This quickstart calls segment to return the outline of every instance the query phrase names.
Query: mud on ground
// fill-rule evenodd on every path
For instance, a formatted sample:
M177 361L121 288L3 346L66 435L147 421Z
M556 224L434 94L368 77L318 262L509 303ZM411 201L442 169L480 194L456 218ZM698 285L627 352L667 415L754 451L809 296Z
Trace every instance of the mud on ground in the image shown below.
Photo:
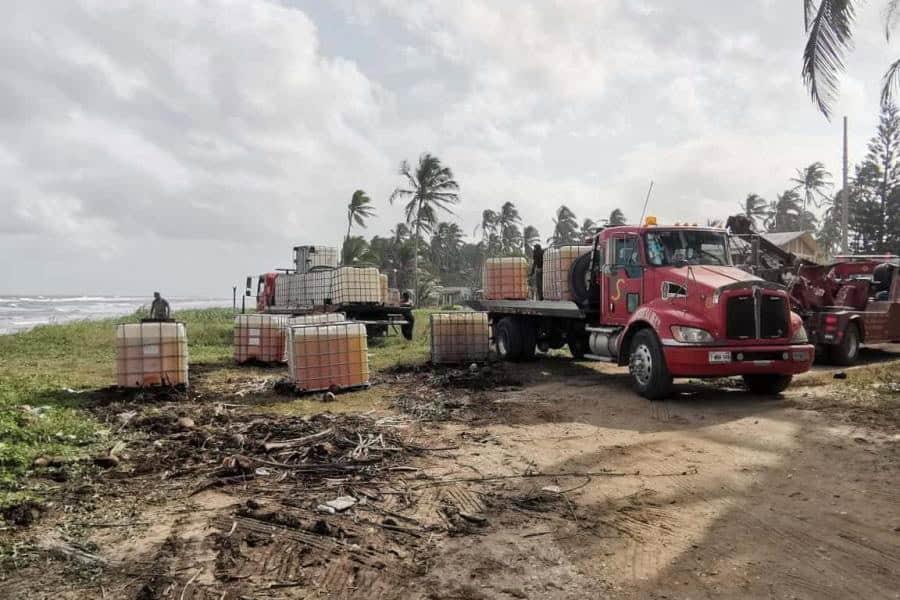
M222 376L217 368L194 371L191 393L157 398L98 393L92 408L123 439L99 465L46 465L37 476L56 478L48 505L24 507L22 525L2 532L0 598L427 598L432 599L621 597L626 598L896 598L900 583L900 494L897 487L900 440L895 424L896 403L881 404L862 419L860 403L841 403L841 392L818 372L777 400L752 396L731 382L683 385L671 400L652 404L632 394L623 369L546 357L530 365L382 372L372 391L340 396L331 404L280 396L272 389L278 370L252 369ZM287 403L327 412L303 416L284 414Z

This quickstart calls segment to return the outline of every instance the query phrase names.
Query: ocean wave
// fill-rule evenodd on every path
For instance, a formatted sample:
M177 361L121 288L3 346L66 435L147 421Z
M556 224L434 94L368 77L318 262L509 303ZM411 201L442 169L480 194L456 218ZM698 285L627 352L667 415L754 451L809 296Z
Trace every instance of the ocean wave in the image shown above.
M6 301L17 302L44 303L62 303L105 302L139 301L146 299L143 297L99 296L54 296L50 297L44 296L29 297L23 296L12 298L0 298L0 302Z
M58 296L54 297L40 296L8 296L0 299L0 335L24 331L39 325L64 323L73 321L112 318L129 315L141 307L149 307L152 298L124 296ZM231 298L184 298L170 297L169 300L176 315L179 310L217 307L226 308L232 307ZM31 298L28 302L20 298Z

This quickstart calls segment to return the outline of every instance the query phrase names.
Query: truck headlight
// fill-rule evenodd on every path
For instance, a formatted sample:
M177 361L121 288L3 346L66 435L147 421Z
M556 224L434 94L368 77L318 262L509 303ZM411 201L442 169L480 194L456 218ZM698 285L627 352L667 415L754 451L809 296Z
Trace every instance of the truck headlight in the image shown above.
M808 336L804 326L800 325L798 329L794 331L790 339L790 343L799 344L808 342Z
M708 332L700 328L672 325L670 329L673 336L676 341L684 343L698 344L703 343L709 343L713 342L713 336Z

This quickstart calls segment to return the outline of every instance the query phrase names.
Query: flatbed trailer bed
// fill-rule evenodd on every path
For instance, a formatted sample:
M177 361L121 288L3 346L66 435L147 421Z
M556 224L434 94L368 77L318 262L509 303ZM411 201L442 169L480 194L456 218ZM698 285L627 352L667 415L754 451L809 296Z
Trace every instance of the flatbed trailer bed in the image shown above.
M395 306L370 303L351 303L353 304L332 305L305 307L286 307L268 306L265 313L294 316L337 312L344 313L349 319L363 323L367 328L369 335L381 335L387 333L390 327L398 327L403 337L408 340L412 339L414 324L413 308L405 306Z
M487 312L492 326L493 338L502 356L509 360L527 360L534 356L535 350L546 351L550 349L559 349L567 345L575 358L584 358L588 353L586 327L592 312L583 309L572 301L536 300L493 300L477 299L469 302L468 306L476 310ZM506 331L500 336L504 339L498 339L497 331Z
M531 300L474 300L469 302L469 306L475 310L484 311L494 314L535 316L542 316L551 318L586 319L588 314L574 302L568 301Z

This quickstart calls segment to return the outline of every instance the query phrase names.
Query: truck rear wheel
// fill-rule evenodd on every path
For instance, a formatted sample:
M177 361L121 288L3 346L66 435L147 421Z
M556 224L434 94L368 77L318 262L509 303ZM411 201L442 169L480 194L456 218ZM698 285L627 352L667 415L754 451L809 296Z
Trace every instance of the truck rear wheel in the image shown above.
M523 356L523 338L521 329L515 319L508 317L504 317L496 324L494 334L498 354L502 360L514 362L521 360Z
M522 342L522 348L520 360L526 361L535 359L537 343L537 331L533 323L526 319L520 318L515 321L520 333Z
M668 370L659 340L653 331L649 329L643 329L637 333L631 343L629 363L629 371L631 375L635 391L642 396L650 400L661 400L671 393L672 377Z
M854 364L858 359L860 343L860 334L858 325L854 322L849 322L843 335L840 343L833 345L828 348L829 360L831 364L842 366L849 366Z
M781 393L788 387L792 380L792 375L768 374L748 374L743 376L744 383L752 393L763 395L776 395Z

